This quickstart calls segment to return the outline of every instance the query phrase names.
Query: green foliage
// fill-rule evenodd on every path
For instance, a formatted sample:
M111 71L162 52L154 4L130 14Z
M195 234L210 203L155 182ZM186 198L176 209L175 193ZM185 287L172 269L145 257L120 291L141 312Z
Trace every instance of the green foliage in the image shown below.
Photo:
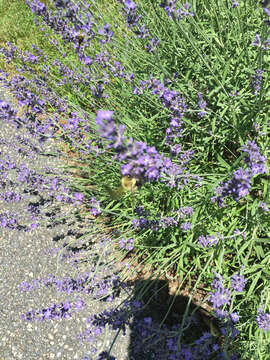
M267 37L267 30L263 20L263 11L250 0L241 2L240 6L234 9L225 1L193 1L191 6L196 16L177 21L169 18L157 1L141 0L136 4L148 31L161 41L154 53L147 53L144 48L147 40L134 37L132 29L127 27L121 13L122 5L114 1L104 8L103 2L96 2L92 7L95 17L101 16L100 25L111 24L114 34L112 42L102 46L96 41L89 52L90 57L105 48L110 56L110 64L117 60L124 66L125 72L134 74L134 83L125 82L109 73L109 81L106 87L107 98L93 98L88 86L79 83L76 89L69 84L61 86L55 85L61 77L56 67L51 67L51 85L61 96L66 96L72 109L86 111L89 115L89 122L95 132L95 112L99 109L113 110L115 122L126 126L126 136L138 141L143 141L170 158L170 151L164 140L170 121L168 108L164 107L159 98L148 89L138 96L132 94L134 85L139 86L141 80L148 80L150 75L162 81L172 79L173 73L178 72L178 78L167 86L172 90L177 90L186 100L188 108L183 118L183 132L175 141L185 151L192 150L194 154L188 165L188 173L182 173L189 180L179 189L167 187L163 182L143 182L137 192L126 192L115 198L108 189L116 189L121 183L121 162L115 158L115 152L99 140L97 134L86 134L89 138L93 137L103 153L96 157L90 154L83 159L88 165L79 169L89 174L88 178L74 178L74 188L85 194L86 199L96 196L102 203L103 215L110 217L111 224L118 229L117 235L122 234L135 240L134 254L148 263L159 273L171 270L183 280L185 276L196 283L194 292L200 281L206 283L208 292L215 271L229 277L242 268L247 281L245 292L237 295L230 310L238 311L241 319L239 323L240 337L236 339L234 346L244 359L268 359L270 334L264 334L256 328L255 320L264 289L269 289L270 271L270 238L269 213L260 208L259 202L269 204L269 173L253 177L251 191L237 202L228 196L223 208L210 201L219 182L230 180L237 169L245 166L241 146L251 140L255 140L264 156L269 159L270 148L269 131L269 53L251 45L257 32L264 42ZM183 230L180 225L143 229L134 228L133 221L137 217L135 209L142 206L149 212L147 219L152 221L167 217L175 217L178 208L193 207L193 213L189 220L193 224L190 231ZM62 51L69 51L68 56L60 60L67 66L81 74L81 64L70 47L63 45ZM28 43L24 38L28 24L32 23L32 17L27 15L19 32L8 38L12 41L22 41L26 48ZM264 69L260 92L253 94L251 82L256 69ZM211 247L200 247L197 240L200 235L220 236L217 244ZM200 92L207 104L205 117L198 116L197 96ZM104 70L99 68L90 85L98 84ZM3 25L14 11L11 6L7 15L1 21ZM264 299L265 306L269 306L269 299ZM176 165L181 163L180 159L174 158ZM23 5L20 11L26 11ZM37 32L32 37L39 36Z

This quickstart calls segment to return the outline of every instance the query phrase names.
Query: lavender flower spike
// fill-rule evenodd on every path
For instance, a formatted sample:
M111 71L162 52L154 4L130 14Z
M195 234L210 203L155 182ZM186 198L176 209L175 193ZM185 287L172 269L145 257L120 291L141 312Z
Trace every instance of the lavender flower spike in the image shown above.
M270 330L270 314L268 313L266 313L261 310L259 310L258 313L258 315L256 319L257 323L259 328L265 332Z

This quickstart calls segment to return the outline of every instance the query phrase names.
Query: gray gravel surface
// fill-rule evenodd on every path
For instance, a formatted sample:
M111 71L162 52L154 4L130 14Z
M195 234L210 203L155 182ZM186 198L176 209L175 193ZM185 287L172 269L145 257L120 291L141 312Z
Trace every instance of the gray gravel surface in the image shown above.
M94 269L102 278L110 277L119 270L118 265L107 266L103 272L104 266L99 268L96 264L104 249L104 235L97 232L95 225L90 219L81 221L74 219L70 214L74 209L74 205L66 204L59 204L56 212L56 202L50 202L46 190L42 193L31 193L25 185L20 186L13 183L12 189L0 187L0 193L12 190L23 195L22 200L13 204L0 199L0 212L17 213L18 222L26 226L35 223L35 219L31 219L27 207L31 203L35 203L37 208L43 213L44 222L38 227L28 231L0 227L0 360L26 359L30 360L45 359L82 359L84 355L88 355L90 359L95 359L98 353L108 349L116 333L111 330L106 331L107 339L103 334L95 338L92 343L87 341L81 341L77 335L84 333L87 328L86 319L91 315L97 314L122 302L132 290L122 290L119 296L111 302L96 300L92 294L74 292L68 293L56 290L55 286L47 286L40 280L47 279L51 274L62 280L65 276L76 278L77 274L87 270L91 273ZM13 125L1 120L0 125L0 159L5 160L7 155L18 166L23 163L29 168L39 172L45 172L47 166L57 172L62 159L29 152L29 146L20 144L16 136L20 135L34 142L23 128L15 129ZM85 307L73 311L70 319L62 318L58 320L32 321L22 321L19 314L24 314L31 310L43 309L53 304L69 301L73 304L80 299L85 303ZM111 353L117 360L128 359L129 331L126 336L119 334L113 347ZM56 145L53 140L48 140L44 146L44 151L55 152ZM2 86L0 93L0 100L14 101ZM77 251L65 250L60 257L59 249L63 249L64 245L71 242ZM32 291L23 291L19 288L26 280L32 287ZM60 214L67 215L66 221L55 223L55 218ZM78 240L79 234L89 233L84 239ZM11 170L8 176L14 180L14 175ZM110 256L109 248L106 257Z

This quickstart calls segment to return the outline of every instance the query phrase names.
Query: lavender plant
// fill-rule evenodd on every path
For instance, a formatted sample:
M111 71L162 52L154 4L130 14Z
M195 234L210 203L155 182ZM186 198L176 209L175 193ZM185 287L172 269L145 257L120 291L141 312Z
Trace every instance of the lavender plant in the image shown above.
M37 0L25 1L45 33L55 34L50 44L56 46L62 58L56 58L53 52L48 56L34 44L32 53L22 51L9 42L0 51L5 62L14 62L22 75L16 75L9 81L3 72L5 83L26 110L26 118L18 118L8 104L1 102L1 118L18 126L25 123L30 133L37 135L40 143L47 137L54 137L65 143L81 164L76 166L82 175L72 179L73 197L95 217L109 216L111 226L118 229L114 233L115 247L125 255L134 256L144 265L151 264L153 278L163 275L169 280L168 272L179 278L178 294L186 281L193 285L188 294L195 297L200 285L204 284L204 304L209 303L218 322L218 336L210 331L195 334L199 337L192 343L188 342L187 310L183 312L179 324L171 329L160 326L161 336L150 316L134 322L135 334L142 333L150 339L143 350L134 340L135 351L142 356L152 352L156 359L200 359L204 358L229 359L233 358L250 359L255 352L262 360L266 358L269 336L269 296L264 297L262 289L269 289L269 263L270 259L269 236L269 126L268 117L269 73L268 69L269 33L268 19L269 8L253 1L199 2L184 3L180 1L117 0L104 7L103 2L88 1L52 0L48 6ZM128 323L133 309L124 314L113 309L91 321L91 326L103 327L108 323L114 330L123 330ZM125 175L131 178L136 187L115 199L107 189L115 189ZM65 194L69 191L57 180L53 180L51 185L53 194L56 187L63 192L57 196L59 201L69 201ZM1 223L6 227L14 227L16 222L1 213ZM6 201L16 201L18 194L6 193L1 196ZM20 181L27 181L30 172L22 168L19 174ZM46 121L37 120L44 108L50 115ZM224 286L224 277L217 275L212 283L213 271L230 279L230 285ZM162 344L163 348L159 355L153 353L155 344ZM3 163L0 168L4 171L13 164ZM128 274L133 272L131 260ZM95 330L89 330L90 338Z

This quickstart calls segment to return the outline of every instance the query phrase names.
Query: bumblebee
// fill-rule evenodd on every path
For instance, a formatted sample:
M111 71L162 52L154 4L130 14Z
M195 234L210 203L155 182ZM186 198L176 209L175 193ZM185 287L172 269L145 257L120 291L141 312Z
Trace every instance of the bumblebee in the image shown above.
M83 34L79 34L79 36L78 34L76 38L78 41L78 48L80 49L82 43L83 43L85 36Z
M106 186L106 188L110 195L113 199L120 199L125 192L129 191L133 193L134 192L137 190L138 190L138 182L136 179L129 176L123 176L121 179L121 184L117 189L113 190Z

